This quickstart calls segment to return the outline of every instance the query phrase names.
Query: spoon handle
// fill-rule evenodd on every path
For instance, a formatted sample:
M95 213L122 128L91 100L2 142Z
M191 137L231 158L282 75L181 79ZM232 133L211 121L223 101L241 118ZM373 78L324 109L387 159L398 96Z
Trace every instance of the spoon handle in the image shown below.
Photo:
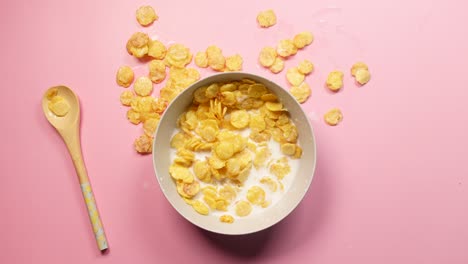
M93 229L93 230L98 247L101 251L108 248L108 244L98 210L96 204L92 189L89 180L85 166L82 157L81 150L78 133L72 133L75 135L71 138L65 136L64 139L73 161L79 180L83 196L87 207L88 213Z

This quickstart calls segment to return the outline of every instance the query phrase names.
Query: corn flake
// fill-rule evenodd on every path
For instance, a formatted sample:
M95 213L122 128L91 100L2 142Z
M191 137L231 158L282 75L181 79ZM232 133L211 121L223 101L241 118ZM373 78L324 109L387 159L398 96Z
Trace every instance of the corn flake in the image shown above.
M343 85L343 78L344 74L340 71L333 71L331 72L330 72L327 78L326 83L327 87L331 90L336 92L336 91L340 90Z
M238 129L242 129L248 126L250 121L250 116L247 112L246 110L236 110L231 113L230 123L236 128Z
M165 59L166 64L177 68L183 68L192 61L192 55L189 49L183 45L181 44L173 44L168 48L167 53Z
M249 202L245 201L239 201L236 205L235 210L236 214L241 217L244 217L250 214L252 210L252 207Z
M138 58L141 58L145 56L148 52L150 40L149 36L147 34L140 32L135 32L130 38L127 42L126 47L128 53Z
M66 116L70 109L70 106L68 102L62 97L57 95L53 97L52 98L48 103L48 109L57 116L61 117Z
M169 173L173 179L178 180L180 180L185 183L191 183L194 181L194 177L193 175L187 167L174 163L169 168Z
M287 160L284 156L283 158L281 158L272 164L270 166L270 172L274 175L280 180L284 178L291 170L291 169Z
M192 206L196 212L202 215L208 215L209 213L209 208L204 204L201 201L195 200L192 205Z
M304 103L308 99L311 94L311 89L309 85L305 82L304 82L299 85L300 86L295 86L291 87L290 91L291 93L296 99L299 103Z
M294 36L293 42L296 48L301 49L310 44L311 44L314 38L312 34L309 32L302 32Z
M288 69L288 70L286 74L287 81L292 85L294 86L298 86L304 81L305 77L296 67L295 67Z
M271 67L274 63L277 57L277 53L275 48L266 46L268 47L264 47L260 52L259 57L259 61L262 66L267 67Z
M282 58L278 57L276 57L274 62L272 66L269 68L271 72L276 74L277 73L281 72L284 68L284 60Z
M357 71L361 69L368 70L368 67L365 63L361 62L356 62L356 63L352 65L351 72L352 76L355 76Z
M197 53L194 58L195 64L199 67L204 68L208 67L208 60L207 53L202 51L198 52Z
M148 136L153 136L159 123L160 119L158 118L151 118L146 120L145 120L143 125L144 133Z
M156 20L158 19L158 17L155 12L153 8L150 6L142 6L136 10L136 18L139 24L143 26L147 26L151 24Z
M224 160L226 160L232 157L234 153L234 146L232 143L228 142L220 142L215 148L216 155L221 159Z
M234 222L234 218L230 215L221 215L219 219L221 221L219 222L228 223L232 223Z
M277 54L281 56L282 57L286 58L297 53L297 49L292 40L286 39L280 41L277 47Z
M127 112L127 118L131 123L136 125L140 123L141 122L140 117L140 113L132 109L129 109Z
M356 72L355 77L356 81L360 84L363 85L367 83L370 79L370 72L368 70L364 69L358 69Z
M200 190L200 184L196 181L191 182L193 183L185 183L181 181L177 181L176 185L178 193L183 197L187 198L191 198L195 196Z
M162 60L165 58L167 50L166 48L162 42L158 40L151 40L148 45L148 56L158 60Z
M265 196L266 196L265 192L261 187L257 186L253 186L247 191L247 195L246 196L248 201L253 204L256 205L261 205L265 200Z
M243 61L242 57L238 54L231 56L225 58L225 62L226 68L228 71L240 71L242 68Z
M211 180L211 170L209 165L207 161L195 161L194 163L193 170L195 174L196 177L200 180L204 182L210 182Z
M149 77L153 83L159 83L163 81L166 77L166 66L163 60L153 60L148 64L149 66Z
M339 122L340 123L343 118L343 116L341 112L338 108L334 108L330 110L324 115L324 119L327 124L332 126L336 126Z
M260 179L260 183L267 185L270 190L270 191L275 192L277 191L278 186L276 182L272 178L268 177L264 177Z
M253 162L255 167L256 168L258 169L264 166L267 161L271 156L271 152L269 148L267 147L266 147L257 148L257 149L255 153L255 158Z
M260 26L264 28L267 28L272 26L276 24L276 16L273 10L269 9L261 12L257 15L257 21Z
M118 85L126 88L130 86L134 79L134 73L132 69L128 66L122 66L118 69L116 77L116 81Z
M298 71L303 74L306 75L310 74L313 70L314 69L314 65L308 60L302 60L297 67Z
M136 94L140 96L146 96L150 95L153 89L153 85L151 79L145 76L144 76L137 78L134 84L133 88Z
M144 135L141 136L134 141L134 146L137 152L141 154L145 154L153 152L152 151L152 147L153 141L152 137L148 136L144 134Z
M283 104L279 102L266 102L265 105L268 110L273 112L280 111L285 111L284 107L283 109Z

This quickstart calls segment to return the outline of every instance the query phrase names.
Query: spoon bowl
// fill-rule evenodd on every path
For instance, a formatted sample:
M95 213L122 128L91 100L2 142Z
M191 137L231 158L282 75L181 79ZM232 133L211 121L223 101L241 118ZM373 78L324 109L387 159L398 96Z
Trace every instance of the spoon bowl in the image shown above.
M56 129L60 131L68 128L69 129L73 126L78 126L80 118L80 109L78 97L76 95L71 89L65 86L56 86L48 89L44 95L42 99L42 106L44 114L47 119ZM65 99L69 103L70 107L69 112L65 116L61 117L56 115L48 108L48 104L49 100L46 95L53 89L57 89L59 95Z

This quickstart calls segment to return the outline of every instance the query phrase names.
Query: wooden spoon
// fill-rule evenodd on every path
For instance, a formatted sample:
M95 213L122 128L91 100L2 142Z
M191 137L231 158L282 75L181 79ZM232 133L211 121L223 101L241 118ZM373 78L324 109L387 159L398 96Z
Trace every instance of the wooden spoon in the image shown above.
M42 99L42 106L45 116L52 126L56 129L63 139L67 147L72 158L81 187L82 192L87 208L97 243L98 246L101 251L108 248L107 240L104 231L97 208L84 163L82 158L79 129L80 121L80 106L78 98L74 92L69 88L65 86L56 86L48 89ZM48 108L49 98L46 97L52 89L57 89L58 95L65 99L70 106L68 113L62 117L56 115Z

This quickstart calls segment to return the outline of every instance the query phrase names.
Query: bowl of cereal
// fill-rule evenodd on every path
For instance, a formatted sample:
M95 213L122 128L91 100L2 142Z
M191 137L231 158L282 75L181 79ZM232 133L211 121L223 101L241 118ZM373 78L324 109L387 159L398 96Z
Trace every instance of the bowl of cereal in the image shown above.
M170 204L186 219L200 228L217 233L232 235L248 234L265 229L279 222L295 209L306 193L313 178L316 162L316 146L313 131L307 116L295 98L280 86L260 76L238 72L215 74L197 82L185 90L172 101L162 116L156 132L153 147L153 164L160 187Z

